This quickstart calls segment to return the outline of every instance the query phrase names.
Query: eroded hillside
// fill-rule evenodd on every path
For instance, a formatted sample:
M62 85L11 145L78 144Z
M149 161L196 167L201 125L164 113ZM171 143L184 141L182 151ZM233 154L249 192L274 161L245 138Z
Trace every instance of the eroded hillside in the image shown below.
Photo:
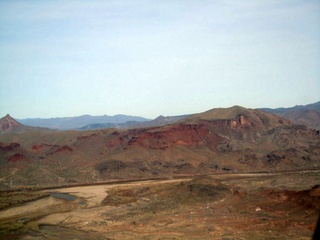
M302 125L295 125L291 122L280 117L262 111L243 108L237 106L227 109L214 109L201 114L192 115L173 124L158 127L142 128L125 130L107 129L91 131L68 131L56 132L33 129L26 131L7 131L0 135L1 187L13 187L21 185L59 185L79 183L89 183L115 179L130 179L163 178L184 175L229 172L243 172L282 171L308 169L316 169L320 167L320 137L319 132L308 128ZM2 122L7 119L3 117Z

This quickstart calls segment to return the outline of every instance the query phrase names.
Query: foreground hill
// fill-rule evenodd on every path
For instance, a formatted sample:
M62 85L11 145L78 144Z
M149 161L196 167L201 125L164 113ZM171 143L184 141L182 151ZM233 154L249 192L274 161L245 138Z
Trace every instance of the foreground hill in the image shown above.
M291 121L260 110L256 110L235 106L236 107L215 109L202 113L188 116L175 123L163 126L125 130L109 129L104 129L92 131L68 131L48 133L39 132L27 132L6 134L6 138L0 137L0 144L1 186L6 187L21 185L58 185L75 183L96 182L113 179L132 179L169 177L187 174L200 174L209 173L232 172L286 171L291 170L312 169L320 167L320 137L319 132L302 125L295 125Z

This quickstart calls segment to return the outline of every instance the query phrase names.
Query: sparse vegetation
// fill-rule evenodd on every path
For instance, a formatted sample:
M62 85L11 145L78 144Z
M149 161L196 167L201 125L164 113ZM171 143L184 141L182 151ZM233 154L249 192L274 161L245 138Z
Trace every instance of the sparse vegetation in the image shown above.
M106 192L106 198L95 207L86 208L86 204L70 203L66 201L57 207L52 205L39 213L34 212L26 217L22 216L9 222L2 222L0 229L0 234L6 234L23 232L28 236L27 230L32 228L32 238L40 237L50 239L58 234L63 238L79 238L84 236L88 239L141 239L141 235L146 239L218 239L222 238L259 239L273 238L280 239L293 239L310 237L314 229L320 204L319 198L320 194L319 181L319 171L282 174L259 174L245 175L229 174L206 176L198 176L191 180L183 179L175 180L150 181L112 185L99 185L90 187L97 197L102 193L94 191L96 187ZM94 195L85 195L81 202L91 201ZM75 188L64 188L76 195ZM89 187L77 187L78 191Z
M49 196L49 194L45 192L41 191L19 190L21 191L0 191L0 210L26 203L32 201L40 199Z
M95 169L99 171L100 173L107 172L116 172L122 169L126 168L126 164L119 160L108 160L110 161L105 161L100 163L95 166Z
M16 220L18 221L14 221L6 223L1 223L0 226L0 236L3 235L17 233L23 232L23 229L25 225L25 221L23 220Z

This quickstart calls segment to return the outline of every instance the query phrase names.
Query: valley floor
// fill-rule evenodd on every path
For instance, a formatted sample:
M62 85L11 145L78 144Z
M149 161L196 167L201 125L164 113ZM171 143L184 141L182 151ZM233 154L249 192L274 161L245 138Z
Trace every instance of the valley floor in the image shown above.
M0 211L0 229L2 234L1 239L136 239L311 239L316 226L320 207L320 175L320 171L305 171L301 172L263 174L226 174L206 176L198 176L192 179L151 180L118 184L110 184L42 190L44 196L40 199L23 204L7 208ZM12 234L8 233L14 230L23 232ZM18 229L12 229L15 224Z

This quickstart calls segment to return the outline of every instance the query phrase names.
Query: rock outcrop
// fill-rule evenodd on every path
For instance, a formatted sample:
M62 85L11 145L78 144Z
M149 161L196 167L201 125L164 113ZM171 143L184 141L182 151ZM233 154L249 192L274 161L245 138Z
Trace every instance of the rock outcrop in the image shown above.
M237 172L264 172L310 169L320 169L320 136L318 132L301 125L296 125L289 121L278 116L261 111L236 106L228 109L214 109L201 114L191 115L172 124L163 126L125 130L113 129L103 129L91 131L77 131L55 132L41 131L33 128L29 129L13 120L8 116L0 121L6 132L0 136L0 162L2 170L14 173L0 175L1 185L8 186L10 181L15 184L42 183L50 184L63 183L95 182L113 179L165 178L180 175L206 174Z

